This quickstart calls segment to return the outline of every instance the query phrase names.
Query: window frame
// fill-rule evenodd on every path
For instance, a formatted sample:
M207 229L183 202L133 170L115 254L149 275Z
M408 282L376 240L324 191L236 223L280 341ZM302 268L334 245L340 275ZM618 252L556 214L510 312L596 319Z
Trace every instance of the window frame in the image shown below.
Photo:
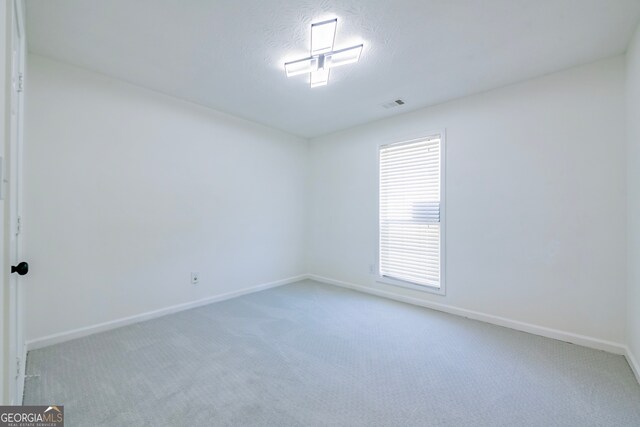
M376 230L377 228L375 255L375 282L390 285L411 289L443 296L446 296L446 146L446 129L437 131L423 132L409 134L404 137L377 144L376 149L376 220ZM440 287L419 284L381 275L380 270L380 153L381 147L397 144L408 143L434 137L440 137L440 151L441 155L440 160Z

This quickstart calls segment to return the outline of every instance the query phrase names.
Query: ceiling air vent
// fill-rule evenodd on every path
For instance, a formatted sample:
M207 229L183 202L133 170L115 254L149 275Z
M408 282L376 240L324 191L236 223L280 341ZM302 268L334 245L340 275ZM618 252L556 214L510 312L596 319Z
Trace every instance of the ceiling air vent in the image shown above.
M402 100L400 99L396 99L398 100L395 100L381 105L386 109L388 109L404 105L406 103Z

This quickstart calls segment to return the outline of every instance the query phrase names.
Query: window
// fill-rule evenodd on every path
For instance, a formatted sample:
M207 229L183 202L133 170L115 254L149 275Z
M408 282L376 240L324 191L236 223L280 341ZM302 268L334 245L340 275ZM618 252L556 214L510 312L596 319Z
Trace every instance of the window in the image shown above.
M441 134L400 143L380 146L379 154L379 274L384 282L443 291L443 241L444 233L442 209L443 144Z

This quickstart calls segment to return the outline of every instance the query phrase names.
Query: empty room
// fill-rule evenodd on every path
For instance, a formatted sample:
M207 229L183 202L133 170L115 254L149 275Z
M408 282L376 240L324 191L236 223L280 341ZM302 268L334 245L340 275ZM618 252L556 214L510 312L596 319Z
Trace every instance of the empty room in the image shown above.
M0 334L0 426L640 426L640 0L0 0L0 138Z

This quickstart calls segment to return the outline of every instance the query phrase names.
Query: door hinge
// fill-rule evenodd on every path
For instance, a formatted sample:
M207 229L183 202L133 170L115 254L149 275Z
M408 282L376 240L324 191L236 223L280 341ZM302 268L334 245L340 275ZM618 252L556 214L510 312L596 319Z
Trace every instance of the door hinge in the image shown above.
M18 356L16 359L16 378L18 378L20 376L21 362L20 358Z
M21 233L22 227L21 216L19 216L17 217L16 230L16 235L22 234Z
M18 75L17 88L17 92L23 92L24 86L24 78L23 73L19 73Z

